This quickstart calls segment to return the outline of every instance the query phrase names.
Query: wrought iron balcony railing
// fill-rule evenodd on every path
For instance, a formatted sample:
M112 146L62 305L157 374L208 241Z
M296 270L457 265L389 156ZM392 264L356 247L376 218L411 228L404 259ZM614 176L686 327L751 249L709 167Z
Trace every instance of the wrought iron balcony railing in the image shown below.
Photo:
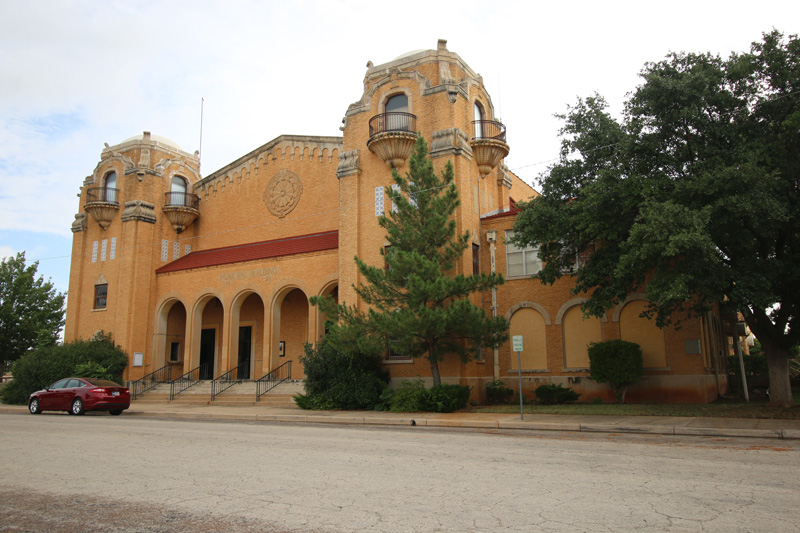
M506 128L502 123L492 120L477 120L473 122L473 139L488 139L506 142Z
M191 193L175 192L167 192L165 195L165 206L172 207L186 207L194 209L199 209L199 196Z
M416 132L416 116L412 114L404 112L387 112L375 116L370 119L369 126L369 135L373 136L381 133L398 131L409 132Z
M86 192L87 203L100 202L119 204L118 197L119 189L102 187L95 187L93 188L88 188Z

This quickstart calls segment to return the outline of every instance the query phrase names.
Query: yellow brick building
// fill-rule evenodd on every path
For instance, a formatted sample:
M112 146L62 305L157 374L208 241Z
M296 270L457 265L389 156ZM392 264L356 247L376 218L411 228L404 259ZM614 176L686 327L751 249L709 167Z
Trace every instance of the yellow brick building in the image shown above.
M473 398L481 399L484 383L498 378L514 383L520 370L527 389L549 381L571 386L585 398L613 398L608 388L588 379L587 343L621 337L642 344L647 376L627 393L630 400L710 402L726 390L724 359L729 345L718 313L683 321L683 329L659 329L639 315L646 302L639 293L601 319L581 317L580 299L569 295L569 277L549 287L528 278L540 266L535 251L506 246L505 237L514 224L514 202L537 194L503 164L511 148L480 76L440 40L435 50L412 52L380 66L368 62L362 97L347 108L340 137L280 136L206 177L201 177L199 155L185 152L168 139L145 133L102 150L99 164L82 185L79 210L72 227L74 235L65 339L89 338L99 331L108 332L132 356L125 378L132 382L159 370L161 379L173 379L194 370L193 379L211 379L237 368L247 379L257 379L280 367L297 380L304 374L298 360L305 344L324 336L324 319L308 298L325 294L361 306L352 287L361 281L353 256L378 265L385 238L377 218L393 206L384 189L392 184L391 167L403 172L417 131L429 142L431 159L437 172L451 161L462 201L455 216L459 232L470 231L474 244L456 268L460 272L497 270L508 279L495 293L474 296L477 304L510 320L512 335L525 335L520 369L509 345L464 364L456 356L439 364L443 381L473 385ZM403 379L430 376L428 363L387 357L386 363L395 384Z

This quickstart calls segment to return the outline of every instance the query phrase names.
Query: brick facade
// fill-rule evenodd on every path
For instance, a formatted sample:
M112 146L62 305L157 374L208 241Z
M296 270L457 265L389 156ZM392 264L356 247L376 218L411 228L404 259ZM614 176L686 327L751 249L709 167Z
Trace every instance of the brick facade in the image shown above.
M527 336L521 372L528 390L546 382L561 382L584 394L583 399L611 398L609 389L588 379L585 342L627 337L640 339L646 347L646 378L628 393L632 401L711 401L726 390L722 361L728 347L719 313L683 321L682 329L657 330L638 316L639 294L601 319L583 319L576 310L582 298L571 295L568 276L549 287L523 276L508 275L506 236L514 221L513 201L529 198L537 193L502 164L510 148L481 78L440 40L437 49L408 54L383 65L368 64L362 97L347 108L341 137L281 136L208 176L201 178L199 157L147 132L102 151L100 163L84 182L75 224L65 339L89 338L100 330L109 333L132 357L125 378L132 381L168 365L174 378L206 362L215 377L243 363L254 379L291 360L294 378L303 376L298 360L304 342L314 342L324 334L323 318L307 298L329 294L362 307L351 287L361 281L353 256L377 264L385 241L377 216L393 207L383 188L391 185L391 168L408 171L403 149L419 131L428 142L436 172L452 162L462 202L455 215L458 231L469 231L478 250L480 270L488 272L492 265L508 279L496 292L497 314L511 319L512 330ZM485 383L497 378L516 384L518 366L509 344L466 364L454 356L439 364L443 381L472 385L474 398L480 401ZM427 361L386 361L395 384L404 379L431 376ZM468 250L456 268L460 274L473 271L472 251ZM475 303L492 313L492 294L473 295ZM105 303L95 297L106 286Z

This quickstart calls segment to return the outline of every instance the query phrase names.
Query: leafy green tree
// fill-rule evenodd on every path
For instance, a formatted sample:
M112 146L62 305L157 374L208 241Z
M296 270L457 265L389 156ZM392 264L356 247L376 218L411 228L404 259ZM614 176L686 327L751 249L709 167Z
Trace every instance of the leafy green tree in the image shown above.
M624 300L628 293L645 289L651 303L647 314L666 326L674 310L700 314L723 302L729 310L740 312L763 345L768 361L772 405L793 406L789 377L789 350L800 341L800 326L796 322L800 305L800 56L800 40L773 31L751 45L751 50L725 59L710 54L672 53L660 62L646 64L641 73L643 83L628 97L621 121L610 116L604 99L597 95L581 100L563 116L561 160L543 175L543 195L525 204L516 224L515 244L539 246L545 266L538 277L549 284L568 270L575 273L574 291L591 295L583 310L597 316ZM588 258L581 254L596 249Z
M448 354L457 354L465 361L469 360L480 346L493 348L507 339L508 322L502 317L492 318L469 300L470 294L488 290L504 282L500 274L456 275L456 264L470 244L469 232L457 236L453 215L460 202L455 184L452 164L448 162L440 177L434 172L426 143L420 135L409 160L409 172L402 178L395 169L392 176L398 191L386 187L394 208L386 215L379 218L379 223L387 232L389 252L381 251L386 265L372 266L359 259L354 259L366 283L354 289L368 307L366 313L347 303L337 305L330 299L312 298L311 303L319 306L333 320L328 335L342 349L357 349L365 353L381 353L387 349L415 358L424 356L429 359L434 385L441 385L438 363Z
M36 276L38 265L37 261L26 267L24 253L20 253L13 257L4 258L0 264L0 372L5 371L8 365L30 350L43 345L54 344L64 323L64 295L56 291L52 283Z
M628 386L637 382L643 374L643 360L641 347L636 343L616 339L597 343L590 343L588 350L588 354L590 362L590 378L599 383L608 383L615 395L619 404L624 403Z
M26 403L31 393L44 388L61 379L69 376L84 377L106 377L118 382L122 382L122 374L128 363L128 356L119 346L115 345L110 336L100 333L90 341L80 340L59 345L55 344L39 347L28 352L12 364L13 380L0 389L0 396L5 403Z

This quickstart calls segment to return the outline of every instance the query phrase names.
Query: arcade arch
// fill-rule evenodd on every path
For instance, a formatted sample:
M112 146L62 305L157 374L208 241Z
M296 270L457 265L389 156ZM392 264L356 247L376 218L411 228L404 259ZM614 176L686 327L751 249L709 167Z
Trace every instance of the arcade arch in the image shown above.
M305 292L297 286L287 286L277 293L272 304L272 330L269 368L272 370L283 364L291 361L292 373L290 378L299 379L304 374L298 358L303 354L304 344L309 341L310 321L310 306Z
M231 322L230 337L231 357L229 358L226 371L238 368L238 379L256 379L265 373L263 367L265 342L264 341L265 307L262 297L254 291L250 290L241 293L233 300L230 313Z
M199 366L199 379L204 380L213 379L219 373L222 341L223 324L225 313L221 298L209 294L200 298L195 305L192 320L192 352L187 365L185 361L184 368L185 373Z
M161 305L157 314L155 335L154 352L152 363L152 372L168 365L171 366L168 376L169 379L175 379L183 373L183 366L187 351L186 333L187 329L187 315L186 308L183 302L176 298L170 298Z

